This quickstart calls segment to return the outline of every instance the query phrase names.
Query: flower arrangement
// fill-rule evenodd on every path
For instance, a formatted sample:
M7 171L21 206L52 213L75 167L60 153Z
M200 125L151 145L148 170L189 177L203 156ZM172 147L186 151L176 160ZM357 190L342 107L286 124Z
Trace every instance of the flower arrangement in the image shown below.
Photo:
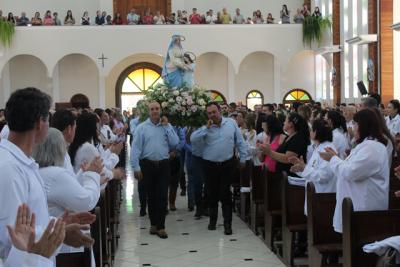
M209 93L196 85L191 88L184 86L180 88L171 88L165 84L158 84L157 86L151 87L146 91L144 100L137 104L141 115L141 121L148 119L148 103L155 101L160 103L162 116L167 116L171 124L177 126L184 126L199 127L207 123L206 105L210 100Z

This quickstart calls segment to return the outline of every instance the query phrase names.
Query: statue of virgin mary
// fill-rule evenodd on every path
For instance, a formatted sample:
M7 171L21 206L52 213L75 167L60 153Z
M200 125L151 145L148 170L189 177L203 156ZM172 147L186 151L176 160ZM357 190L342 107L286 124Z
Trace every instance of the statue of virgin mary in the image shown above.
M193 59L188 62L187 58L188 54L184 52L181 42L185 40L184 36L180 35L173 35L167 53L162 72L162 76L165 83L169 85L172 88L177 87L177 88L181 87L185 84L190 87L194 84L193 80L194 64Z

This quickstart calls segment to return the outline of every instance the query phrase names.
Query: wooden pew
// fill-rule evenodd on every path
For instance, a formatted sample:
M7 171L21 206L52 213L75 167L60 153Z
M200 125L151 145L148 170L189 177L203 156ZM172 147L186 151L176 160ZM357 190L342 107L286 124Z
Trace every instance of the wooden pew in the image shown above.
M96 266L100 266L101 267L103 266L102 245L102 234L101 223L102 217L100 207L96 207L92 212L96 215L96 220L91 226L91 235L92 237L95 241L93 247L93 251L96 264Z
M286 175L283 180L282 196L282 241L283 259L284 263L288 266L294 266L294 247L295 233L302 232L304 233L307 229L307 219L304 213L305 190L304 186L298 186L289 184L288 178Z
M260 234L258 230L260 227L264 228L264 220L263 207L264 203L265 181L265 169L260 166L251 166L251 185L252 191L251 191L250 214L250 221L251 229L256 235Z
M240 192L240 203L237 212L239 216L245 223L249 224L250 222L250 193L248 192ZM250 161L246 161L246 164L245 169L240 171L240 187L250 187L250 182L252 174L252 165Z
M282 196L281 198L282 190L282 182L286 174L278 172L276 173L267 171L265 175L265 183L264 206L264 232L265 230L264 241L269 249L274 250L273 243L276 236L276 230L281 228L282 202Z
M91 267L91 250L85 248L84 252L72 253L66 253L58 254L56 257L56 267L72 267L70 266L79 267Z
M332 225L333 223L333 218L336 202L336 193L316 193L314 183L310 182L307 185L307 210L308 214L307 219L308 247L309 267L315 267L326 266L327 256L332 255L342 255L342 238L341 234L335 232Z
M368 254L363 252L362 247L366 244L382 240L391 236L400 235L400 210L363 211L354 211L352 200L346 197L343 201L342 211L343 229L343 267L374 267L378 258L374 253Z
M111 266L111 249L108 237L109 227L109 216L107 202L107 196L106 189L105 189L101 191L100 197L98 205L100 207L101 217L101 235L102 257L103 265L106 265Z

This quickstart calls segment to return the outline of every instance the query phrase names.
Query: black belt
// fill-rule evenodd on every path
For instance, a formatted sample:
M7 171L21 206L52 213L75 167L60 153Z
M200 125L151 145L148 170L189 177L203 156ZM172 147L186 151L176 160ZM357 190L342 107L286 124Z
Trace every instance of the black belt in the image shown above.
M157 161L155 161L147 159L143 159L140 161L145 162L147 162L157 166L161 165L162 163L169 162L169 159L165 159Z
M232 156L232 158L226 161L221 162L217 162L206 160L205 161L210 164L218 166L221 166L231 162L234 158Z

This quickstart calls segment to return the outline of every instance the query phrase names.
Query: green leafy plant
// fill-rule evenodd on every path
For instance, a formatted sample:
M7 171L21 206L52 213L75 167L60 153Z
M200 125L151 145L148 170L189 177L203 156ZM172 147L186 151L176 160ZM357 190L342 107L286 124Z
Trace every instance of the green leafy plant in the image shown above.
M326 17L321 17L310 16L306 17L303 23L303 41L305 45L309 45L310 48L315 41L318 45L318 47L320 46L323 39L323 36L327 29L331 29L332 24L330 18Z
M15 32L15 28L14 24L3 20L0 20L0 40L1 44L5 47L10 47Z

